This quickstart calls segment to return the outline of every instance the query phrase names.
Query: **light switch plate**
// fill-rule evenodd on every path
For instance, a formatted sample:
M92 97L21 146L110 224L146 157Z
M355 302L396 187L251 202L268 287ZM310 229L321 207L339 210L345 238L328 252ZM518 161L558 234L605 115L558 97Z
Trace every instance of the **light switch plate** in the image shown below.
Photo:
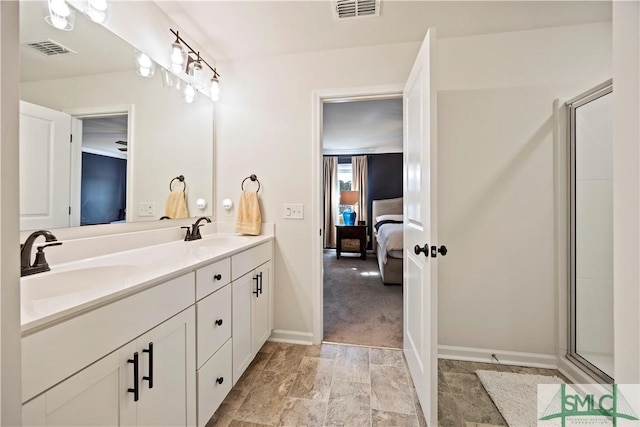
M143 203L139 203L139 207L138 216L143 217L151 217L155 216L155 203L149 202L141 202Z
M283 204L283 217L286 219L304 219L304 204Z

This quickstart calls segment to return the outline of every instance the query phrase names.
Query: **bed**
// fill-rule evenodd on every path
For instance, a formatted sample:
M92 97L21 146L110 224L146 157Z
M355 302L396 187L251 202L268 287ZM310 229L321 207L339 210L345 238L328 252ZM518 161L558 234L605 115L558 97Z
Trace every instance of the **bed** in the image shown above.
M403 200L401 196L400 198L377 200L372 200L372 209L373 231L372 247L376 254L377 259L382 280L385 285L396 284L402 284L403 274L403 249L402 228Z

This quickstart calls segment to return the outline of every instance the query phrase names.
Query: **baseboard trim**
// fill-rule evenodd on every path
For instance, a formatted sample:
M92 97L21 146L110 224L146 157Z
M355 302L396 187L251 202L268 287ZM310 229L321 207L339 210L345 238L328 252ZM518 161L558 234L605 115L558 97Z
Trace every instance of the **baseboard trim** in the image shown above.
M267 340L274 342L288 343L292 344L313 345L313 333L309 332L303 332L287 330L282 330L274 329L269 339Z
M546 354L522 352L518 352L490 349L452 346L438 345L438 358L489 363L497 363L492 357L494 353L501 364L554 369L558 369L558 356L551 354Z

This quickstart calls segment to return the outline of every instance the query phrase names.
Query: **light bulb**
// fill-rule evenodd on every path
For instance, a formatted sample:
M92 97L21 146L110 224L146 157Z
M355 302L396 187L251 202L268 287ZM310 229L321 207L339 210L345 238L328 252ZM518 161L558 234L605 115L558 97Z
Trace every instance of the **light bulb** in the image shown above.
M145 54L141 52L138 56L137 60L140 67L145 68L151 68L152 62L150 58Z
M65 0L49 0L49 8L51 13L64 18L70 15L71 11Z
M106 19L106 15L107 16L105 12L93 9L89 9L85 11L85 15L94 22L98 23L99 24L103 23Z
M153 77L155 70L155 63L145 54L139 51L136 55L136 71L140 76L145 77Z
M63 30L67 27L67 20L63 17L61 17L56 15L52 15L48 17L48 21L49 21L51 25L58 29Z
M50 25L57 29L67 31L72 30L75 16L75 10L69 7L65 0L48 0L48 5L49 15L45 17L45 21Z
M106 11L108 7L107 1L105 0L87 0L88 5L92 8L99 11Z
M187 103L193 103L195 99L196 93L196 91L194 87L190 84L185 87L184 94L184 98Z
M181 66L185 61L186 57L186 53L183 48L179 43L173 43L171 46L171 60L173 64L179 65Z
M212 100L215 102L219 99L220 88L218 79L214 76L211 80L210 91L210 95Z

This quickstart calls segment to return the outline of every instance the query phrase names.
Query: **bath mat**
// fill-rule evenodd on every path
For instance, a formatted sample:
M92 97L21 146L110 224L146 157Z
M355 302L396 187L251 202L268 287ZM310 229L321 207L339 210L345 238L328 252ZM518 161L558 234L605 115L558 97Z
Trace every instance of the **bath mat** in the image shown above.
M507 423L511 427L533 427L537 425L537 384L562 384L563 380L555 376L549 376L478 370L476 373L482 384Z

